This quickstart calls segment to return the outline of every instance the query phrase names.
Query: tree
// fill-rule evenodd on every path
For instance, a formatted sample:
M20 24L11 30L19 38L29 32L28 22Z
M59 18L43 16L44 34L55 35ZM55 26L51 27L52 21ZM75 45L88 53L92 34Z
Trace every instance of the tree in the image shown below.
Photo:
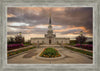
M15 39L16 43L24 43L24 37L22 37L21 32L16 36L15 35Z
M76 36L76 41L82 44L86 41L87 38L84 36L78 36L77 38Z
M76 39L77 42L81 44L80 45L84 43L85 42L87 38L82 34L82 30L80 36L77 36Z

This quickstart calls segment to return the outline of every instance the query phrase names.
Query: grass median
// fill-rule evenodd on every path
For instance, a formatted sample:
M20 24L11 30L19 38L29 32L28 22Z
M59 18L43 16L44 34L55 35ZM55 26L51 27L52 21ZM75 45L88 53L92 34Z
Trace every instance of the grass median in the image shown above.
M91 56L93 56L93 53L91 52L86 51L82 50L69 47L64 47L69 49L70 49L70 50L78 52Z
M17 50L10 52L7 53L7 56L11 56L19 53L27 51L36 47L28 47L30 48L20 49L22 50Z

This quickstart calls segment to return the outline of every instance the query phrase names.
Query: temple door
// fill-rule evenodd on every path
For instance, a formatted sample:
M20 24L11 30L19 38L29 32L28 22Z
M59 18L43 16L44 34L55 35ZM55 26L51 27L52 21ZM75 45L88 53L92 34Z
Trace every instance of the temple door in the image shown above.
M51 39L49 39L49 44L51 44Z

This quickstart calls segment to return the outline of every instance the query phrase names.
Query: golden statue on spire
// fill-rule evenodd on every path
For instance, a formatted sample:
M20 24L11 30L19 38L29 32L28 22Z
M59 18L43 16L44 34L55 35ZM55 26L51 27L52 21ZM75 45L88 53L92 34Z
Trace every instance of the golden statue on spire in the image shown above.
M51 17L51 11L49 14L49 17Z

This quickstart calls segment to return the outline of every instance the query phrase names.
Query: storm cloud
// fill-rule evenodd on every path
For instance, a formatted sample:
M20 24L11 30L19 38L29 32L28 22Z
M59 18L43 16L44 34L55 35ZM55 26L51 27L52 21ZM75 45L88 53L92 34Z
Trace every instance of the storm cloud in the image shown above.
M69 34L80 34L78 33L82 30L85 34L90 35L94 34L93 33L92 31L93 29L93 11L92 7L8 7L7 12L7 20L8 32L9 36L11 34L15 34L21 31L22 33L27 34L31 33L36 34L45 34L48 29L46 28L44 28L46 26L49 27L47 26L49 22L49 15L51 12L52 25L54 25L54 27L55 33L66 34L66 35ZM38 28L35 26L40 26L38 25L42 25L45 26L43 27ZM25 23L21 25L17 25L19 23ZM56 26L60 26L61 27L56 27ZM16 25L12 25L15 23ZM28 25L25 25L26 24Z

